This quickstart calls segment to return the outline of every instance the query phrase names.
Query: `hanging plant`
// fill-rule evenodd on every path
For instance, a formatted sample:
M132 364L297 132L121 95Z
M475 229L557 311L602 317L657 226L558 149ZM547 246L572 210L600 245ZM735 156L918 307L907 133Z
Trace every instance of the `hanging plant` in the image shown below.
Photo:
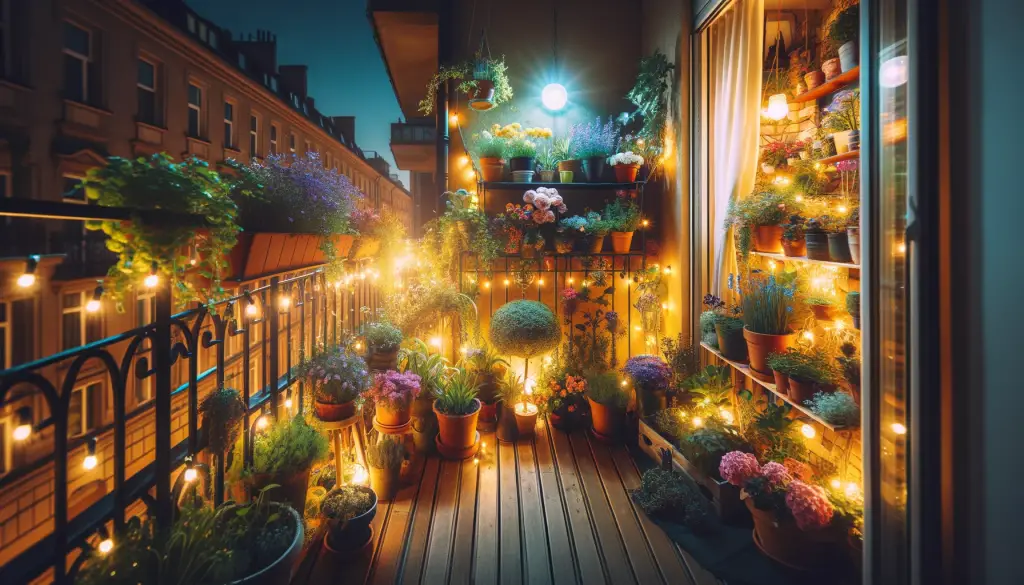
M428 83L426 95L419 103L419 111L425 115L433 113L436 96L442 84L451 81L459 82L456 90L469 96L471 108L482 110L489 110L513 99L513 91L507 75L507 66L503 55L499 60L483 56L482 52L477 52L473 61L466 62L450 66L442 66Z
M642 127L636 134L637 142L629 145L630 149L642 156L653 164L660 160L663 148L666 120L666 96L674 66L660 50L656 50L652 55L641 59L637 78L633 87L627 94L626 98L638 108L630 116L630 123L638 118L642 120Z
M118 262L108 270L105 288L121 312L126 294L140 285L151 275L171 280L179 307L194 301L212 302L227 296L220 279L228 270L228 254L236 242L239 228L236 222L238 207L230 196L229 185L204 161L193 157L177 164L162 152L149 158L130 159L111 157L106 166L90 170L82 183L88 199L102 206L144 210L158 210L178 214L190 214L205 219L205 225L163 223L149 225L136 216L130 221L86 222L86 229L103 231L108 237L106 247L118 255Z

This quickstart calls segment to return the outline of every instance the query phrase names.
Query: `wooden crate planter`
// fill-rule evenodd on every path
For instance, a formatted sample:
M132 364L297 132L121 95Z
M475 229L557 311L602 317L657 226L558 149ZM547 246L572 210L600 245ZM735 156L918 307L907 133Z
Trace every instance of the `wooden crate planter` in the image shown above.
M323 238L315 234L300 234L253 232L244 232L238 235L238 242L229 255L231 279L241 281L250 280L270 274L281 273L323 264L327 261L321 246ZM346 257L352 245L353 237L348 235L335 235L333 239L337 257Z
M674 466L677 470L684 472L692 478L699 488L702 494L711 501L716 512L721 519L725 521L750 515L740 498L740 488L705 475L695 465L691 464L673 444L662 436L645 421L641 420L639 424L639 448L656 462L660 462L660 453L662 449L669 449L672 454Z

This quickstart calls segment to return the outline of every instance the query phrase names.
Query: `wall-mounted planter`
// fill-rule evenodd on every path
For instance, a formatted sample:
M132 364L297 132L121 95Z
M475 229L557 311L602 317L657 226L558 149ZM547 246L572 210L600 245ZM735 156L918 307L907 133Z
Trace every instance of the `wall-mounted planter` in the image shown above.
M238 241L229 256L229 274L231 279L240 281L251 280L265 275L290 271L319 265L327 262L322 247L323 237L315 234L299 234L256 232L244 232L238 235ZM332 237L337 256L342 257L348 254L354 238L349 235L338 235Z

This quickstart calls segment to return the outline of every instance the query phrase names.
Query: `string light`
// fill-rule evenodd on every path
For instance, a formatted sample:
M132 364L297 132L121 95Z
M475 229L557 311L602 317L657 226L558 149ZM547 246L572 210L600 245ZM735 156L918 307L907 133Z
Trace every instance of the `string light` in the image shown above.
M449 119L450 124L454 126L458 124L459 122L459 114L456 112L454 112L450 114Z
M644 227L645 228L649 226L649 220L645 219L643 219L641 223L642 227Z
M292 398L289 397L285 400L284 404L286 409L291 409L293 404Z
M12 436L15 441L23 441L29 438L32 432L32 413L30 408L28 406L19 408L16 412L18 424L12 432Z
M288 310L291 304L291 297L288 295L283 295L279 301L279 305L282 310Z
M93 437L89 439L87 446L87 454L83 460L83 468L88 471L97 467L98 463L98 459L96 453L97 445L96 438Z
M691 421L694 427L698 427L696 428L702 427L704 422L702 418L698 416L695 416Z
M490 287L491 286L489 281L485 281L483 284L483 286L485 289L489 289Z
M144 279L144 286L151 289L156 287L159 283L159 276L157 270L157 264L153 263L150 274L147 275Z
M814 333L808 330L809 331L804 331L802 335L803 339L804 339L808 341L813 342L814 338Z
M837 318L834 322L834 327L838 330L843 330L845 326L845 324L842 320Z
M570 277L567 281L569 285L572 285L574 283L574 279Z
M798 202L802 202L804 199L805 198L801 195L799 194L795 196L795 201Z
M811 425L804 423L801 427L800 431L806 438L811 439L816 438L816 430Z
M474 465L479 465L480 460L479 459L478 457L474 457L473 462Z
M36 281L36 277L35 273L40 257L37 255L32 255L27 258L25 271L17 277L17 285L22 288L28 288L34 285Z
M101 300L104 290L101 284L98 284L94 290L92 296L86 304L85 309L88 313L95 313L99 311L101 307Z
M472 169L468 169L465 174L465 178L468 180L475 180L476 176L476 172Z
M441 337L437 336L431 338L430 343L434 346L440 349L442 346L442 341Z
M270 423L269 418L265 415L260 415L256 422L256 428L259 430L264 430L268 427Z
M734 421L734 417L731 411L725 408L721 408L719 412L722 419L728 424L732 424Z
M848 498L852 498L856 497L859 493L860 489L859 485L854 482L849 482L845 488L845 492Z
M510 282L509 279L504 279L504 284L506 287L509 286Z
M831 479L830 484L834 489L840 489L842 486L841 480L837 477Z
M541 278L539 279L538 280L538 287L543 286L544 284L544 280L545 279Z
M845 205L839 205L837 208L838 212L841 213L847 213L848 209Z
M355 351L356 349L357 351L362 349L362 345L361 342L356 341L353 347L354 347Z
M621 380L620 384L622 387L626 387L627 385L627 380L623 379L624 380Z
M98 550L101 554L105 555L109 553L113 550L114 546L113 539L107 538L98 543Z
M464 167L465 166L469 163L469 157L465 155L463 155L459 157L458 161L459 165Z
M777 268L777 264L775 260L770 260L768 264L769 268L771 272L775 272L776 268Z
M897 435L904 435L908 432L906 426L898 422L894 422L891 426L892 431Z
M672 270L672 267L669 265L664 268L663 272L667 275L671 274Z

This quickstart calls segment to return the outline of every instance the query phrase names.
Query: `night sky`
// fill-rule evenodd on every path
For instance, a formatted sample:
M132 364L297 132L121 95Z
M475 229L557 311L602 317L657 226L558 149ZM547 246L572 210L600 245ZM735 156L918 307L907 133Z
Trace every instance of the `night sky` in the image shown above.
M308 64L308 90L316 102L316 108L326 115L356 115L356 142L364 151L374 150L391 163L392 168L408 188L408 173L397 170L389 147L390 123L398 120L401 113L366 15L366 0L187 0L188 4L201 15L230 30L236 38L242 33L254 33L258 29L269 30L277 35L278 65Z

